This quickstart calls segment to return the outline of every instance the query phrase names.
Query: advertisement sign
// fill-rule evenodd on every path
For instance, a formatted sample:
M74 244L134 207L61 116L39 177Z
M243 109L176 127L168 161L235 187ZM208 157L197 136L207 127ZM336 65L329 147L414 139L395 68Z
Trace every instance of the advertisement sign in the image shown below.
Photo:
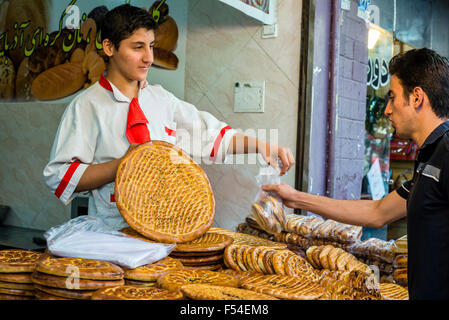
M101 1L73 0L0 0L0 80L0 102L16 101L57 100L71 95L94 84L106 69L107 58L102 49L100 30L105 14L114 7L130 2L130 0ZM161 1L149 2L141 0L131 4L148 10L159 23L159 31L156 37L156 43L154 51L154 65L164 69L173 70L177 68L178 59L172 51L176 48L178 33L176 22L168 14L168 5L165 0ZM163 37L167 41L158 41L158 36Z

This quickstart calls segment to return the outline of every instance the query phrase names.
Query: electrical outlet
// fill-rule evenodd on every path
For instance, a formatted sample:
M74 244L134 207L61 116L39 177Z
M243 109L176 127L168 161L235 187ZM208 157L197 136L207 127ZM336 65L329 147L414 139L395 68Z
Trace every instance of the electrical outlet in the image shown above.
M234 112L264 112L265 81L259 82L236 82L234 90Z

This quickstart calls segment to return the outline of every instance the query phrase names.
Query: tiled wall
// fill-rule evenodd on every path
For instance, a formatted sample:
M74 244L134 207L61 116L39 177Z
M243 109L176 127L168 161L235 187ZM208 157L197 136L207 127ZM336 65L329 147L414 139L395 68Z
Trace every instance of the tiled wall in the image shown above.
M338 73L336 82L338 98L336 102L335 121L335 132L334 136L335 150L334 170L330 196L341 199L348 199L352 200L360 198L363 173L365 118L366 111L366 81L368 54L367 44L368 36L368 30L364 20L357 16L357 1L353 0L349 11L340 10L340 26L339 49L337 55L337 65Z
M44 168L48 161L55 134L61 117L68 102L58 103L37 103L0 103L0 145L2 150L0 160L0 204L7 205L11 208L3 224L45 230L50 227L67 221L70 217L70 206L64 206L49 190L44 181L42 173Z
M279 143L290 147L294 155L296 151L299 82L301 1L278 0L278 38L266 39L261 38L262 24L240 12L218 1L202 0L190 0L188 20L185 100L196 105L199 109L211 112L215 116L233 127L244 131L248 129L267 129L267 138L270 138L269 129L278 129ZM217 203L215 225L233 230L250 212L251 205L258 190L255 177L258 173L258 166L245 160L245 164L202 165L211 182ZM234 113L233 108L234 85L236 81L265 81L265 113ZM281 181L294 186L295 172L294 167ZM236 163L236 157L230 157L230 162ZM244 159L238 156L239 161Z

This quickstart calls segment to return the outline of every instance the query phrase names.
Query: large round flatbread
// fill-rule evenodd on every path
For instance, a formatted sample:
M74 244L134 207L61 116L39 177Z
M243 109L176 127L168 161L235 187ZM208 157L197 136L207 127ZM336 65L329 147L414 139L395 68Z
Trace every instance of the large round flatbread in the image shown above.
M26 283L22 283L6 282L0 281L0 288L12 289L29 290L34 290L34 285L32 284Z
M36 263L36 269L37 271L51 275L69 277L78 277L83 279L100 280L116 280L123 279L124 275L123 269L116 265L109 262L97 260L89 259L65 257L53 257L49 255L46 255Z
M218 264L205 265L199 266L185 266L184 268L187 270L202 270L217 271L223 268L223 264L222 263L218 263Z
M191 299L196 300L279 300L272 296L255 292L249 290L230 287L202 284L189 284L181 287L181 292L186 296Z
M36 292L43 292L50 295L69 299L86 300L90 300L92 295L95 290L71 290L46 286L40 285L35 283L34 286L36 290Z
M263 275L257 276L248 277L239 284L242 288L274 296L281 299L296 300L315 300L319 298L324 294L324 290L319 283L307 281L299 277L283 275Z
M17 249L8 249L4 250L0 250L0 273L29 273L33 272L36 262L40 257L42 253L32 251Z
M0 281L8 282L29 284L32 283L31 278L31 273L0 273Z
M207 232L214 233L225 234L234 239L233 244L237 244L257 246L267 246L275 248L282 249L287 248L287 244L278 242L271 241L263 238L251 235L238 232L234 232L223 228L211 227Z
M169 257L166 257L154 263L141 266L133 269L129 269L125 270L125 279L128 279L142 281L155 281L161 276L170 271L183 269L184 267L182 263L177 259Z
M200 237L185 243L177 244L171 253L193 253L214 252L224 250L226 246L230 245L234 240L229 236L222 234L207 232Z
M33 296L15 295L1 293L0 294L0 300L33 300L36 298Z
M46 292L38 290L36 290L35 296L36 300L77 300L75 299L70 298L66 298L59 296L55 295L46 293Z
M220 255L209 256L203 257L205 256L194 257L196 256L190 257L182 257L177 258L183 265L188 266L199 266L215 264L219 263L223 261L223 254L218 254Z
M14 289L8 288L0 288L0 293L10 295L30 296L34 296L35 294L35 290Z
M169 291L164 289L153 287L131 286L126 285L124 286L119 286L101 289L92 294L92 300L178 300L183 298L182 292L177 292Z
M125 285L141 286L152 287L157 286L157 282L155 281L142 281L126 279L125 277Z
M46 274L35 271L32 275L31 278L34 283L46 286L65 289L72 290L93 290L101 288L119 285L124 285L124 279L118 280L92 280L88 279L76 278L57 276Z
M181 149L172 144L161 141L152 141L142 145L125 155L118 168L115 183L115 198L118 209L125 220L134 230L146 237L160 242L171 243L181 243L190 241L204 234L212 225L215 212L215 201L209 180L201 167L197 164Z
M238 280L233 276L218 272L206 270L180 270L166 273L166 274L158 279L158 286L165 289L172 291L179 291L182 286L187 284L198 283L218 285L236 287L238 286Z
M119 231L131 237L148 242L152 243L156 243L156 242L152 240L147 238L140 234L136 231L130 227L127 227L122 229Z

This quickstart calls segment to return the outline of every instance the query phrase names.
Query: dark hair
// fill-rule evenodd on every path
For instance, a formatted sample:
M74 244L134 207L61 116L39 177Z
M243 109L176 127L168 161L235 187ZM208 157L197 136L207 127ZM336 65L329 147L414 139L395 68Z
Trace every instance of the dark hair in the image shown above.
M431 49L425 48L420 49L414 49L399 54L393 57L389 63L389 73L398 77L404 89L404 94L407 99L415 87L421 87L428 97L433 111L440 118L449 118L449 62L447 58L441 56Z
M101 40L109 39L117 50L118 49L121 41L131 36L134 32L140 28L144 28L148 30L152 30L156 31L157 27L157 23L147 11L141 8L129 5L130 4L125 4L116 7L105 14L101 28Z

